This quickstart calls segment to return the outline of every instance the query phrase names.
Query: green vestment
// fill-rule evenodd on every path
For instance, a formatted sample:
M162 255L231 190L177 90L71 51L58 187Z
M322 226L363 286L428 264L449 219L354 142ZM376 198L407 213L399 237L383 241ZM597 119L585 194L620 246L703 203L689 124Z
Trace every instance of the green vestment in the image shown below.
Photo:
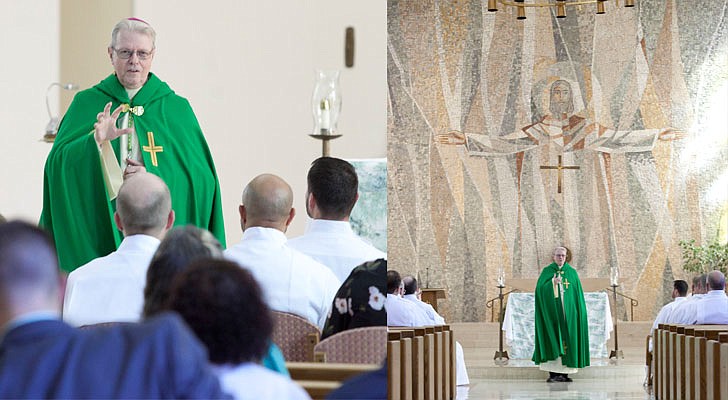
M561 357L562 364L571 368L582 368L590 365L588 324L587 313L581 284L576 271L566 262L560 270L556 264L552 263L543 270L537 282L535 290L535 346L532 359L537 365ZM563 282L563 308L561 290L555 290L552 281L555 274L559 274Z
M146 170L161 177L169 187L176 217L175 225L191 224L211 231L224 246L225 241L219 184L213 161L201 129L188 101L174 93L166 83L150 73L147 81L130 102L126 91L113 74L92 88L79 92L74 98L59 127L58 135L45 163L43 209L39 224L53 236L57 250L61 268L69 272L93 259L115 251L122 238L113 221L116 200L110 200L104 182L98 148L93 136L94 124L108 102L112 102L111 110L124 103L145 108L142 115L131 115ZM154 146L161 146L162 151L156 153L157 166L153 165L152 153L143 148L150 146L148 131L153 133ZM111 142L118 159L120 138Z

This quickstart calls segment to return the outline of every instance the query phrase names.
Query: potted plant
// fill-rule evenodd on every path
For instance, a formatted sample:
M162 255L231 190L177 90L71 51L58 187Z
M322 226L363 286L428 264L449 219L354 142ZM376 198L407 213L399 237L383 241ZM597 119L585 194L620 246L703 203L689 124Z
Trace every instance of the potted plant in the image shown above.
M678 243L682 250L683 266L684 270L695 273L706 273L715 270L719 270L725 274L728 272L728 242L724 244L720 244L717 239L713 241L709 244L704 246L697 246L694 239L687 241L683 240Z

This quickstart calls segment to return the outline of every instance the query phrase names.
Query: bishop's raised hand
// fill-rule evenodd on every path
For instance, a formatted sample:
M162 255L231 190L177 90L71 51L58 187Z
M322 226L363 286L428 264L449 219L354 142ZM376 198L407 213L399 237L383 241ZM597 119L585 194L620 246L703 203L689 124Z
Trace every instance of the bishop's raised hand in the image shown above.
M107 141L112 140L124 134L132 133L134 128L127 128L121 129L116 127L116 122L123 108L123 105L119 105L113 112L110 112L112 103L110 102L105 106L103 111L97 114L97 121L94 125L94 137L97 144L100 145Z

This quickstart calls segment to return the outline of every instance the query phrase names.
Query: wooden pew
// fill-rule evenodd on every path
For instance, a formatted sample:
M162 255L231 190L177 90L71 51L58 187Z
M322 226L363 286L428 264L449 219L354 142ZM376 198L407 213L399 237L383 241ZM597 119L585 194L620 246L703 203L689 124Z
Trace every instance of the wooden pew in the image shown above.
M728 346L728 325L677 325L662 324L652 333L653 339L654 380L653 386L656 399L728 399L728 363L724 355L723 345Z
M401 379L401 365L400 344L399 340L388 340L387 345L387 360L388 368L387 372L388 378L387 382L388 386L388 400L401 400L401 389L400 385Z
M456 394L456 380L455 343L453 333L448 325L442 326L412 327L390 327L388 334L388 343L397 342L399 350L399 372L390 374L391 378L398 375L400 380L395 390L390 390L390 398L425 400L430 399L454 399ZM396 391L398 397L394 397ZM408 347L412 351L407 351Z
M328 393L338 388L346 380L360 374L370 372L378 369L382 366L374 364L351 364L329 363L301 362L287 362L286 366L291 376L291 378L303 387L313 399L324 399Z

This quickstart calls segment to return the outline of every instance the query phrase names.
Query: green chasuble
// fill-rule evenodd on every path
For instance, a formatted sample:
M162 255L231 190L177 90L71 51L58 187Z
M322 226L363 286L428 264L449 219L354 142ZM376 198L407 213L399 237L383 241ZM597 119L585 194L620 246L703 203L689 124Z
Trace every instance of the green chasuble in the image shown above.
M198 122L188 101L177 95L155 75L150 73L147 81L130 102L126 91L113 74L92 88L79 92L74 98L59 127L58 135L45 163L43 209L39 224L54 237L61 268L69 272L93 259L115 251L122 238L113 221L116 200L110 199L104 181L98 147L93 136L94 124L108 102L112 102L112 111L121 104L128 104L132 107L142 106L144 110L140 115L130 115L138 138L140 150L146 170L161 177L169 187L176 217L175 225L191 224L211 231L224 246L225 242L219 182L209 149ZM120 138L111 142L118 159Z
M573 368L582 368L590 365L588 325L587 313L581 284L576 271L566 262L560 270L556 264L552 263L543 270L537 282L535 293L535 346L532 359L537 365L561 357L563 365ZM552 281L556 273L562 277L563 297L563 308L562 305L562 291L554 288Z

